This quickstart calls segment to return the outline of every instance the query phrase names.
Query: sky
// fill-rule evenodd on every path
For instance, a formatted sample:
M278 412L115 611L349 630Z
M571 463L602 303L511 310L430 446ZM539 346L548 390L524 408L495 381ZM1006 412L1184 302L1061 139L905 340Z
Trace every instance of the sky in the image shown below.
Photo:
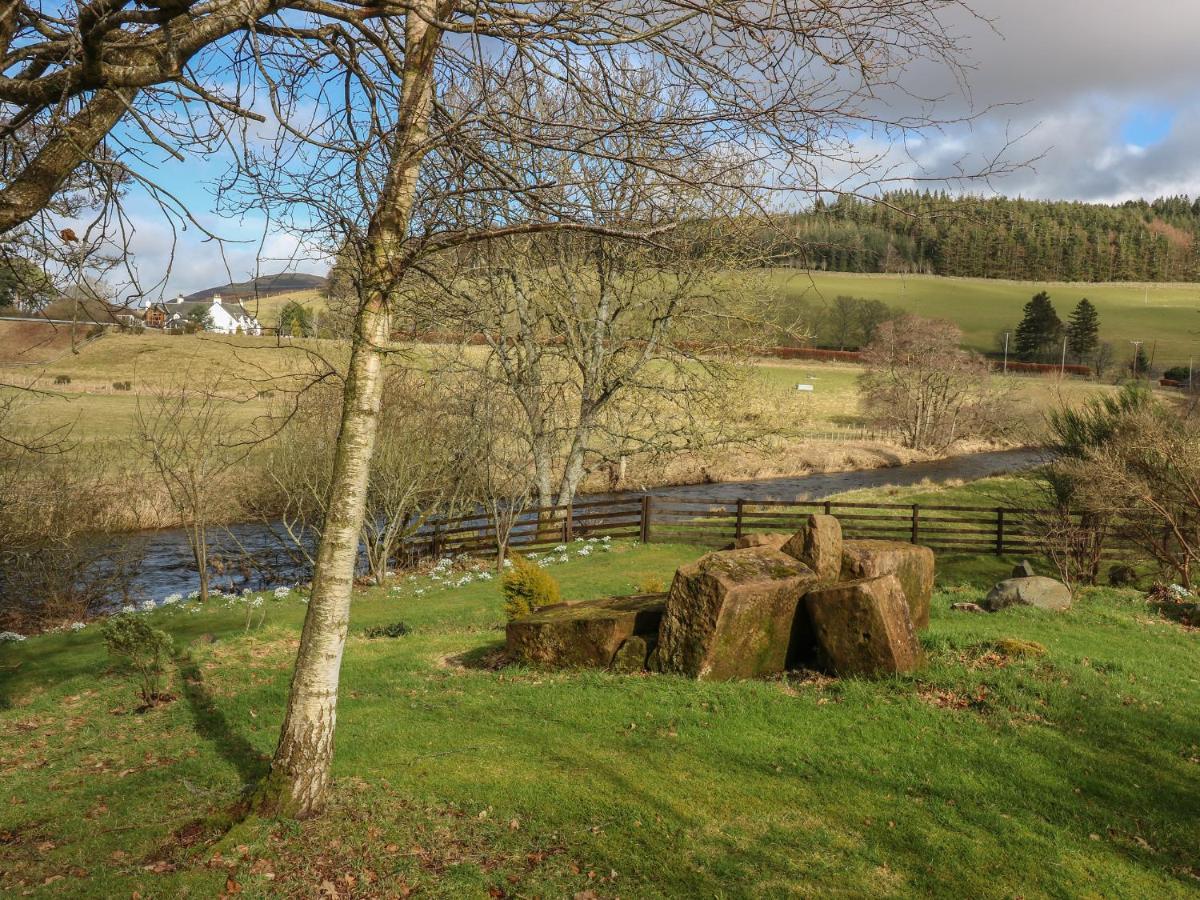
M943 69L922 65L906 74L906 84L916 96L941 98L937 112L943 117L970 116L971 121L950 125L909 144L906 154L894 155L896 174L951 175L957 162L978 163L1007 145L1006 160L1020 165L1004 177L969 186L974 193L1115 203L1132 198L1200 192L1200 55L1195 42L1200 33L1200 0L972 0L975 11L991 23L957 12L946 20L965 48L967 93ZM227 239L222 250L193 230L171 237L152 203L134 196L128 206L135 229L130 248L142 283L165 295L283 270L326 274L330 261L256 215L234 220L217 218L207 182L223 170L220 160L164 163L154 177L177 192L206 226Z

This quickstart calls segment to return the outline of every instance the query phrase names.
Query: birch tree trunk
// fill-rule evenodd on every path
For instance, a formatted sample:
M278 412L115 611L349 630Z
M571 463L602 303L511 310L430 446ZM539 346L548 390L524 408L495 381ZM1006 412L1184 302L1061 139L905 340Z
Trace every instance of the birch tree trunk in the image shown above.
M254 806L268 814L304 818L321 812L332 764L340 667L348 628L352 590L382 395L384 354L391 330L391 300L399 275L397 261L405 236L412 207L431 106L433 64L440 34L426 23L436 19L436 4L427 0L406 17L404 81L389 174L366 236L362 294L357 313L349 367L343 392L343 406L325 522L317 552L311 594L294 671L286 715L267 781L260 790Z

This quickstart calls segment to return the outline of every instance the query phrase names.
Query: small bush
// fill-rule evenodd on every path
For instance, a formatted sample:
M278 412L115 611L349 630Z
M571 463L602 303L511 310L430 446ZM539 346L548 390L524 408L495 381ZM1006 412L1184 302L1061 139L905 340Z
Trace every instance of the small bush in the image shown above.
M1124 587L1128 587L1136 585L1138 579L1138 575L1136 571L1132 566L1122 563L1115 563L1108 569L1107 578L1110 586L1119 588Z
M667 591L667 585L661 577L653 575L647 575L640 578L635 585L635 590L640 594L648 594L661 593Z
M536 564L518 555L512 555L512 567L505 572L501 580L501 590L505 600L505 612L508 619L512 620L529 614L539 608L560 602L561 598L559 584L551 574Z
M68 375L63 375L61 374L56 376L54 380L54 384L59 385L71 384L71 377Z
M161 690L166 661L173 649L173 641L169 634L148 624L143 616L129 614L121 614L110 617L102 627L102 633L109 655L129 665L137 674L140 680L139 694L146 708L170 697Z
M383 637L392 638L402 637L410 633L411 629L406 623L401 621L385 625L371 626L364 631L365 636L369 638L379 638Z
M130 391L132 386L131 381L124 381L112 382L112 389L119 391Z

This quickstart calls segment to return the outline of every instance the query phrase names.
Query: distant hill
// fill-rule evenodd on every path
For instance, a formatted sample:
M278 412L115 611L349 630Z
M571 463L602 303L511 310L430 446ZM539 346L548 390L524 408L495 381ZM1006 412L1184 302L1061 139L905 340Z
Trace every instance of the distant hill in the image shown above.
M273 275L265 275L249 281L225 284L206 288L186 295L185 299L191 301L208 299L215 293L242 298L298 291L323 289L328 281L325 277L302 273L280 273Z

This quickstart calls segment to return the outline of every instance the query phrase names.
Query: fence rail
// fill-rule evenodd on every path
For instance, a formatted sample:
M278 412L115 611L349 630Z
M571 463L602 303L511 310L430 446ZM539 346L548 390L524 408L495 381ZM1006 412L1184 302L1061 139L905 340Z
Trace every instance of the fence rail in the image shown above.
M852 539L876 538L918 543L940 550L998 554L1038 554L1044 547L1035 525L1038 517L1049 511L1026 508L819 501L718 500L646 495L584 501L573 504L512 511L499 517L481 514L461 516L431 525L408 548L414 555L494 552L500 544L522 551L538 550L583 538L635 538L643 542L676 542L718 546L750 533L797 530L813 512L838 516L845 536ZM1113 539L1109 550L1121 549Z

